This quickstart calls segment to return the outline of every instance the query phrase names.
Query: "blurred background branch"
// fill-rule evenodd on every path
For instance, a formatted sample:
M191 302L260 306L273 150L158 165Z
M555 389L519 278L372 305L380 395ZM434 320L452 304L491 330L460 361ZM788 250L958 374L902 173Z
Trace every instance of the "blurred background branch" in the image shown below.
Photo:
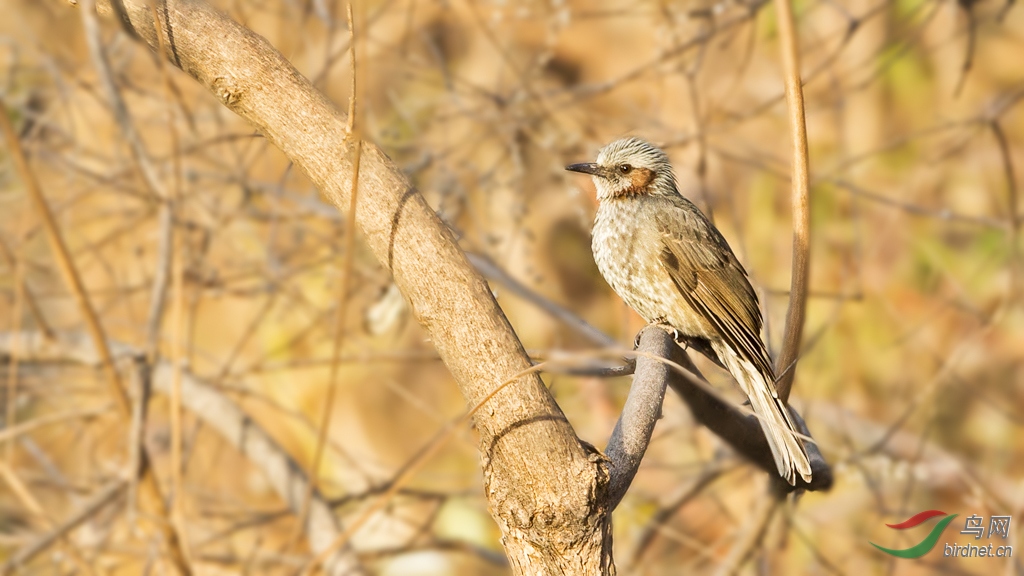
M311 549L320 552L337 537L338 525L330 505L316 489L309 489L309 478L286 451L282 448L230 399L208 383L188 373L183 373L180 382L183 405L206 426L217 432L224 441L260 469L279 497L297 515L305 497L309 494L307 533ZM101 357L89 340L81 336L67 336L48 342L38 333L0 333L0 354L8 355L17 341L26 361L35 363L72 362L95 366L102 365ZM166 396L170 393L175 375L170 363L163 361L154 366L146 367L154 390ZM350 573L356 562L349 552L348 557L337 553L329 564L332 573ZM97 494L95 501L82 509L94 513L118 493L112 485ZM10 562L12 566L21 565L39 552L40 545L33 543L23 551L19 551ZM111 343L116 355L123 358L144 358L144 352L119 343ZM70 528L85 520L77 515L65 522ZM119 490L124 484L117 484Z

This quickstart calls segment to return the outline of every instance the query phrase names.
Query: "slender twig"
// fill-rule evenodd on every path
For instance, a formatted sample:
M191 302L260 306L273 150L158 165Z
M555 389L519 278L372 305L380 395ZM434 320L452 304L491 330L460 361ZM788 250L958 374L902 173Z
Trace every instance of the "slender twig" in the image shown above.
M48 531L55 532L55 526L39 502L15 473L6 463L0 461L0 476L8 486L11 492L21 501L24 506L44 524ZM64 541L64 549L80 570L87 574L95 574L93 568L86 562L73 544L66 540L65 535L61 534L60 538ZM4 574L8 569L8 565L4 565Z
M182 392L181 387L182 373L185 356L184 341L186 330L185 326L184 253L181 233L171 233L171 243L173 247L172 266L172 287L171 360L173 371L169 401L171 445L171 517L175 528L178 532L186 558L190 557L188 544L185 536L188 532L185 522L183 468Z
M22 178L43 223L46 235L62 275L72 294L85 321L87 329L95 346L121 418L126 422L130 421L131 407L129 397L116 366L100 320L93 306L48 203L40 188L8 115L6 103L0 98L0 125L16 168ZM177 569L186 575L192 573L181 549L177 535L173 529L158 523L169 546L172 559ZM159 515L164 516L164 506L155 477L144 465L144 484L150 501Z
M127 497L127 515L129 523L134 526L138 519L138 500L139 474L145 462L145 435L149 404L151 396L151 371L153 364L144 357L133 358L137 368L130 374L134 382L135 394L133 401L132 417L128 433L129 461L129 470L134 472L129 478Z
M636 360L631 358L625 358L623 365L610 367L602 366L552 366L545 371L550 374L561 374L573 376L584 376L606 378L610 378L628 376L634 374L636 369Z
M788 400L795 372L795 363L799 355L806 306L810 260L810 218L808 145L800 71L800 63L797 34L790 0L774 0L777 16L786 95L793 148L792 204L793 216L793 257L789 308L787 313L783 344L776 368L779 377L776 385L778 396L784 401Z
M186 560L191 557L188 541L184 507L182 444L183 440L182 421L181 382L184 357L185 314L184 297L184 241L174 225L175 209L180 196L181 166L178 135L173 106L167 106L167 126L171 149L173 183L170 191L162 194L159 214L160 232L157 273L155 278L148 327L149 345L148 356L151 363L155 361L167 290L168 274L170 278L172 294L171 358L173 369L169 404L171 468L170 513L173 527L177 532ZM165 33L155 2L148 1L156 30L157 54L154 59L163 82L167 101L173 100L175 92L168 69L163 59L157 56L165 51ZM137 154L141 159L140 164L149 162L140 146Z
M221 367L216 379L221 380L227 378L232 371L233 365L260 327L277 302L281 295L280 291L273 291L268 294L262 306L247 324L245 329L228 354Z
M348 105L347 128L350 136L355 136L354 131L356 123L357 83L357 69L355 24L352 4L350 1L347 6L347 17L349 29L349 50L351 74L350 97ZM358 164L354 164L354 168L358 169ZM357 187L354 183L353 189Z
M166 199L166 193L155 168L150 161L148 154L128 111L126 103L117 87L111 67L103 46L96 14L95 0L81 0L80 12L87 44L93 63L110 104L116 121L120 128L141 176L151 195L158 199Z
M56 541L62 538L116 499L124 491L126 484L123 480L116 480L108 484L85 502L78 511L67 518L61 523L15 552L0 569L0 574L9 574L30 562L37 556L49 548Z
M845 576L847 573L832 562L820 548L821 540L818 532L810 534L800 528L796 520L793 507L787 506L783 508L788 527L813 555L819 564L829 572L838 576Z
M155 268L150 299L150 305L146 326L148 356L153 360L157 355L161 329L169 284L174 253L174 230L172 205L170 201L162 201L158 211L158 227L157 264Z
M1020 287L1020 274L1024 266L1021 262L1019 240L1022 221L1022 217L1018 212L1018 191L1016 177L1009 144L998 118L991 120L990 126L999 148L1007 187L1007 218L1009 225L1008 241L1010 256L1009 260L1010 272L1010 283L1007 302L1014 300Z
M507 557L503 554L486 547L461 540L435 539L424 541L424 542L384 549L378 549L360 553L360 558L367 561L385 559L390 557L413 553L420 551L431 553L444 552L460 552L471 555L483 561L496 567L507 569L509 565Z
M33 292L29 287L24 277L22 277L21 285L16 288L20 290L29 311L37 325L38 329L41 330L48 339L52 339L55 333L43 315ZM19 260L12 252L5 242L0 237L0 253L9 267L16 270Z
M6 411L4 425L4 432L16 426L17 412L18 377L19 357L19 347L15 346L12 350L8 363L6 394ZM14 303L12 307L11 328L12 332L16 334L21 332L22 308L25 299L24 280L24 262L20 258L15 261L14 274ZM12 439L4 444L4 459L8 466L14 465L14 443Z
M730 576L737 573L753 552L761 543L772 518L783 502L775 492L769 497L758 498L753 511L742 531L730 550L726 558L716 571L716 576Z
M954 92L954 98L959 97L973 66L976 48L978 27L978 22L974 10L976 0L958 0L956 5L964 11L967 22L967 37L964 57L961 66L960 74Z
M699 475L694 479L675 497L666 505L660 508L647 524L637 542L632 554L630 565L637 566L651 546L666 523L684 507L718 479L727 472L735 468L735 463L731 466L720 462L716 462L709 466L705 466Z
M356 79L356 42L352 4L347 5L347 13L350 36L351 89L348 113L348 132L354 143L353 171L349 193L349 202L345 232L343 261L339 286L337 311L328 386L326 397L323 401L313 459L310 468L308 488L304 497L294 540L305 528L306 519L310 499L319 479L319 471L326 445L335 401L341 354L343 347L348 307L349 288L352 283L355 241L357 198L358 194L359 168L361 159L362 143L355 124L357 90Z
M61 424L73 419L83 419L87 420L105 414L110 411L110 404L95 408L88 408L54 413L21 422L13 426L8 426L0 430L0 442L12 440L37 429L55 424ZM14 337L15 343L21 337L17 336Z
M912 203L900 201L874 192L843 178L822 178L821 182L835 185L839 189L847 192L856 197L900 210L907 213L948 222L964 223L997 229L1005 229L1005 223L997 219L983 216L971 216L952 211L946 208L938 209L932 209Z
M17 170L23 181L44 225L44 229L59 268L86 322L86 326L100 353L102 364L115 399L122 415L127 418L130 413L130 405L127 392L117 371L98 316L90 301L86 290L51 210L28 163L20 142L9 120L6 104L0 99L0 107L3 111L0 115L0 128L4 132L8 149Z
M467 251L466 255L471 264L485 276L502 284L510 291L528 301L564 323L595 344L601 346L610 346L617 344L615 340L590 324L568 309L546 298L517 280L485 255Z

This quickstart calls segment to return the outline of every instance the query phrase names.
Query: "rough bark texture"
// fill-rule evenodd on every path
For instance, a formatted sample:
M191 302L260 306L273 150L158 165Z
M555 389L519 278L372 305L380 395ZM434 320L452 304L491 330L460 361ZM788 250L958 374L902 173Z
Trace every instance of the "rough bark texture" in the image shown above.
M474 421L480 434L486 494L515 574L600 574L612 571L607 513L599 504L608 479L603 461L592 448L582 445L538 376L530 373L500 392L479 411ZM392 272L396 283L457 382L469 405L475 404L507 378L530 366L529 358L480 274L470 265L448 229L388 157L373 144L365 141L360 163L357 220L366 241L378 260ZM347 139L345 116L307 81L267 41L199 0L174 0L157 4L168 60L212 91L223 104L247 120L297 164L336 207L347 207L351 175L352 142ZM113 8L152 48L157 46L152 13L143 0L131 0Z

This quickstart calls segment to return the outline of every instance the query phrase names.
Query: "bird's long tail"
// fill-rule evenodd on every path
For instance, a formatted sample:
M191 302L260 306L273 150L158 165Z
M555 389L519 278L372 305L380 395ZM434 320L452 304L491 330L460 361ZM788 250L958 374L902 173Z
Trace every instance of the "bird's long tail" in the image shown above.
M769 379L758 370L753 363L737 354L732 348L723 342L713 342L715 351L738 382L750 401L753 410L757 416L771 450L780 475L791 485L795 484L797 472L808 484L811 479L811 467L807 453L801 441L792 432L798 432L784 403L777 395L773 378Z

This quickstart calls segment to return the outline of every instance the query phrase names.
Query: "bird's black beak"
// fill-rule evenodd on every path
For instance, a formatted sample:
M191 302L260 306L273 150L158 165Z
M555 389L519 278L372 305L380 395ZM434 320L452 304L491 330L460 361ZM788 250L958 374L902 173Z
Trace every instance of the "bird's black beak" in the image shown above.
M565 167L566 170L575 172L588 174L604 178L606 176L605 169L595 163L579 163L575 164L572 164Z

